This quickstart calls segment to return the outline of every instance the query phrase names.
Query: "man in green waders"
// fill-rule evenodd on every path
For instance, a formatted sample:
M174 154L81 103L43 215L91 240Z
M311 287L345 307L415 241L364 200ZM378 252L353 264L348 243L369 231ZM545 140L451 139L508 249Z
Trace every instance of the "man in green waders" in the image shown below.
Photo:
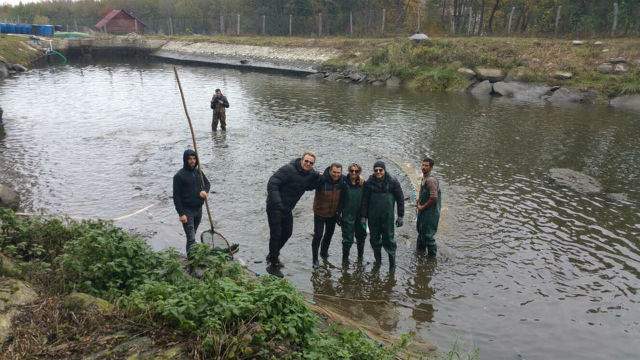
M368 218L370 233L370 242L373 249L375 260L374 266L379 266L381 263L381 246L388 253L390 269L394 269L395 265L396 243L394 237L394 204L397 204L397 218L395 222L395 226L399 227L403 225L404 208L404 196L400 183L393 177L386 173L386 168L385 163L381 161L377 161L374 165L374 174L369 177L364 186L361 210L361 223L365 224Z
M432 257L436 256L437 249L434 237L437 231L440 214L441 204L441 194L438 180L431 173L434 163L432 159L427 157L422 160L421 165L421 170L423 174L419 196L416 205L418 213L417 226L418 237L417 240L417 250L420 252L428 251L428 256Z
M362 167L354 162L348 169L348 176L346 181L347 185L343 195L341 216L342 240L342 245L343 253L342 258L343 264L348 264L350 251L355 238L357 246L357 256L358 262L362 261L366 236L366 225L360 221L361 215L361 206L364 184L364 179L361 175Z

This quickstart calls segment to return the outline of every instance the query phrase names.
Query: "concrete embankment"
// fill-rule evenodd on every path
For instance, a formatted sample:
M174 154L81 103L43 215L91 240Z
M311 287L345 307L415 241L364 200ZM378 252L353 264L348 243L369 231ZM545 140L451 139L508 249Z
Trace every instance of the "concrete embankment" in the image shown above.
M122 36L120 37L90 38L64 41L58 45L58 49L65 52L72 57L91 57L107 55L123 56L138 55L152 57L169 61L224 66L253 69L308 74L316 73L324 62L340 54L338 50L327 48L311 47L259 46L236 44L228 44L212 42L200 42L172 41L156 39L150 39L138 36Z

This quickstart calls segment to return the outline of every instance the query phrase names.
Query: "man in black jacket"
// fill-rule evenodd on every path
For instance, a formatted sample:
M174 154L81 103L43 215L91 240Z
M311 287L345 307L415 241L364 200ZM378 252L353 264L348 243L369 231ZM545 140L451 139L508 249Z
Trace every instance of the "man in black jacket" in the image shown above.
M279 259L280 251L292 234L293 224L292 211L305 191L314 190L318 184L319 179L321 175L313 169L316 159L315 155L310 152L305 152L302 157L293 160L276 171L270 178L267 185L267 193L266 209L270 231L269 248L269 253L267 257L268 264L272 267L279 268L283 266Z
M179 216L179 220L182 224L187 238L186 249L187 255L189 258L191 247L196 243L196 232L202 217L202 206L208 195L210 188L210 183L204 174L200 171L198 158L195 151L188 149L183 153L183 168L176 173L173 178L173 199L176 210Z
M385 163L381 161L377 161L374 165L374 172L365 183L362 200L361 215L362 217L361 222L366 223L368 217L370 233L370 242L374 253L375 261L375 265L379 266L381 262L381 248L383 247L388 254L390 270L395 268L396 243L394 237L394 205L397 205L397 217L395 223L397 227L403 226L404 206L404 196L400 183L393 177L387 173Z
M229 108L229 103L226 97L222 93L220 89L216 89L214 95L211 100L211 109L213 110L212 127L212 131L217 132L218 122L220 122L220 126L222 131L226 131L226 108Z

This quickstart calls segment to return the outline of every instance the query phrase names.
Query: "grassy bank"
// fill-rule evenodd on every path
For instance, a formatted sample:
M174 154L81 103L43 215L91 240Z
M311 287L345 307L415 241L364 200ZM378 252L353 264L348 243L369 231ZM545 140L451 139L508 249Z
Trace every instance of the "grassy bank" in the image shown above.
M41 55L41 51L29 45L29 39L23 36L17 36L2 34L0 37L0 60L12 64L20 64L26 66L36 59Z
M271 276L253 277L235 262L203 245L198 246L190 265L205 270L202 278L195 278L184 272L179 254L174 250L155 252L141 239L107 223L94 221L75 222L56 219L19 218L12 211L0 209L0 251L16 261L15 269L0 275L18 277L33 284L41 295L39 300L26 308L13 327L13 340L0 345L1 358L46 357L53 354L77 357L89 355L102 349L116 349L136 334L143 334L153 343L150 347L181 353L189 358L221 358L390 359L407 356L403 351L407 338L394 345L383 346L371 340L359 331L328 325L309 309L300 293L286 281ZM105 299L117 306L99 306L103 311L76 311L68 306L68 298L72 292L82 292ZM459 356L459 351L441 355L445 357Z
M476 68L481 67L499 68L506 73L516 72L520 81L544 83L584 90L593 90L605 97L640 93L640 39L604 39L601 44L595 44L595 40L587 41L583 45L575 46L568 40L560 39L483 37L435 38L423 45L416 45L404 38L369 38L365 39L341 37L324 38L271 37L249 36L192 36L163 37L167 39L192 42L216 42L220 43L267 46L323 47L340 50L342 55L326 62L324 66L328 71L357 70L371 77L383 79L390 76L397 76L412 88L440 91L458 91L466 88L471 82L457 72L460 67ZM597 66L611 59L623 56L629 63L629 72L620 75L604 74L597 71ZM556 80L553 75L557 71L571 72L574 76L568 80Z

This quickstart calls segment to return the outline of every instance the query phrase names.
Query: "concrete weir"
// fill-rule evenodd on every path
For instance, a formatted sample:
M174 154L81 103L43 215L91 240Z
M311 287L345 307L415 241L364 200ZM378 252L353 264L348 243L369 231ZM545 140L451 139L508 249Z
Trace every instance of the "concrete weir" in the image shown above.
M87 38L67 40L58 44L56 49L65 53L71 57L90 59L97 57L149 57L171 62L242 68L263 71L272 71L304 75L317 73L319 68L323 61L335 55L329 50L317 48L301 48L256 46L215 43L198 43L144 38L133 34L127 36Z

